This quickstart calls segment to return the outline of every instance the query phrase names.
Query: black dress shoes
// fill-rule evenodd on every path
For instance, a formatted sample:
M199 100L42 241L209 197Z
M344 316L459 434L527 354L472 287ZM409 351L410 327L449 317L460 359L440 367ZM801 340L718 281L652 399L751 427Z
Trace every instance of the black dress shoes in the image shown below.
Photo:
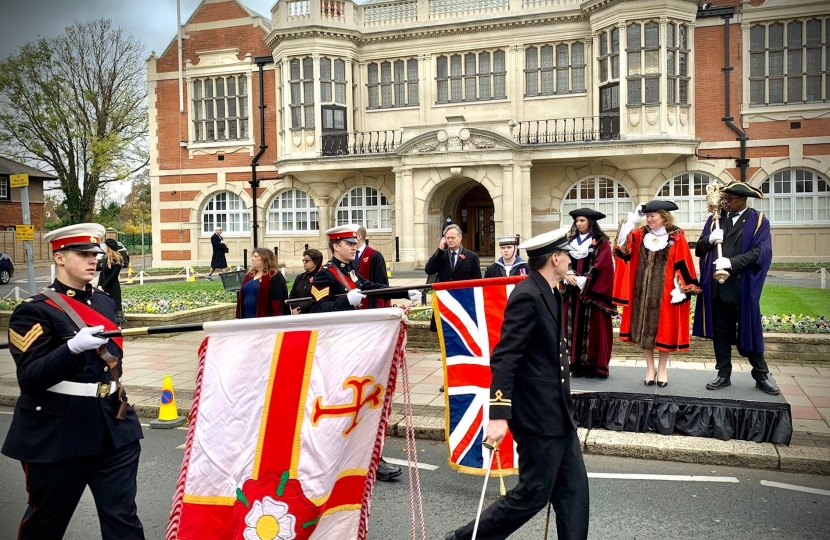
M401 476L402 472L401 468L395 465L390 464L381 458L377 471L377 475L376 476L378 480L386 482L391 481L400 476Z
M706 388L710 390L718 390L726 387L731 386L731 379L719 376L712 381L706 384Z
M455 531L451 531L453 532L446 533L444 537L444 540L457 540L457 535L456 537Z
M764 392L771 395L780 395L780 390L776 384L768 378L764 379L756 382L756 387L760 389Z

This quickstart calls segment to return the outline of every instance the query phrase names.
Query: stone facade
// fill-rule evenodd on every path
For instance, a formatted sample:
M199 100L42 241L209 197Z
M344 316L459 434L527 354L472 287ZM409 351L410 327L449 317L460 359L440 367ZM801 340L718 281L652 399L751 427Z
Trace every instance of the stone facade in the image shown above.
M279 248L281 261L298 268L302 248L326 246L320 231L343 222L360 222L368 228L370 241L400 268L421 267L434 250L447 215L463 228L465 245L486 257L495 254L495 238L509 233L528 237L570 222L568 210L592 205L609 216L602 225L613 234L616 222L638 203L657 197L674 199L681 207L675 218L695 241L706 215L702 191L710 181L742 179L769 191L769 199L755 204L772 219L775 260L830 260L830 78L824 60L830 52L830 10L819 0L726 1L735 8L730 17L687 0L375 0L359 7L350 0L280 0L267 19L232 0L204 0L183 28L183 112L178 111L177 41L148 61L154 215L154 265L205 264L210 258L209 238L215 223L223 224L232 265L253 245L251 231L257 229L257 244ZM260 141L258 56L273 56L264 66L265 140ZM252 216L251 161L264 144L259 161L255 224Z

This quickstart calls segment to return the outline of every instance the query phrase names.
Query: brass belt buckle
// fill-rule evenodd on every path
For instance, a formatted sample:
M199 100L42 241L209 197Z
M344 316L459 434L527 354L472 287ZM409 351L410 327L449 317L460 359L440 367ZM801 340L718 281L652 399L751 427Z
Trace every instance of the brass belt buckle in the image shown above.
M98 383L98 387L97 396L99 398L105 398L110 395L111 385L113 383Z

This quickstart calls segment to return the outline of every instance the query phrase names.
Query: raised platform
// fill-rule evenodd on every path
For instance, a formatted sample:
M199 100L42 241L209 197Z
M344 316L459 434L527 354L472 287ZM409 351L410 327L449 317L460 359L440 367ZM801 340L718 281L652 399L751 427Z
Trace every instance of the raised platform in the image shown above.
M616 431L645 432L652 431L666 435L679 433L690 436L727 440L734 439L758 442L789 444L792 436L792 422L790 406L782 396L769 395L756 388L750 373L736 372L732 374L732 386L718 391L706 390L706 383L716 377L713 371L681 369L668 369L669 385L665 388L643 385L645 369L640 367L614 367L608 379L571 378L571 388L576 418L580 426L588 429L601 428Z

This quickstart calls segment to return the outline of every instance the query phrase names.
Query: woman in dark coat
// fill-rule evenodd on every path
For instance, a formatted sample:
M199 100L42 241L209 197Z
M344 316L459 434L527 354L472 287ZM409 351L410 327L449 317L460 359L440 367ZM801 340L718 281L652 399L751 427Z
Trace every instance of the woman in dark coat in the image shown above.
M212 251L212 255L209 272L206 276L207 279L212 281L212 277L214 270L224 271L228 266L226 258L226 254L229 250L222 236L222 227L217 227L214 234L211 238Z
M116 321L119 325L127 321L123 313L121 288L119 280L120 272L123 266L123 259L119 251L119 244L113 239L108 239L105 241L106 249L102 269L99 275L98 286L112 298L116 303Z
M265 248L256 248L251 255L251 267L244 279L238 295L236 313L236 318L253 318L284 315L289 315L288 305L284 302L288 297L287 284L278 267L276 257L273 252Z
M309 249L303 252L303 266L305 271L295 279L290 293L289 298L293 299L300 298L310 298L313 279L323 263L323 255L318 249ZM296 303L291 306L291 314L310 313L311 300L304 302Z
M598 221L606 217L603 213L589 208L580 208L569 213L574 220L568 238L572 251L568 254L571 258L571 267L566 276L563 288L564 309L570 357L570 371L573 377L608 377L613 340L612 316L617 312L612 300L614 273L612 250L609 238L600 228Z

